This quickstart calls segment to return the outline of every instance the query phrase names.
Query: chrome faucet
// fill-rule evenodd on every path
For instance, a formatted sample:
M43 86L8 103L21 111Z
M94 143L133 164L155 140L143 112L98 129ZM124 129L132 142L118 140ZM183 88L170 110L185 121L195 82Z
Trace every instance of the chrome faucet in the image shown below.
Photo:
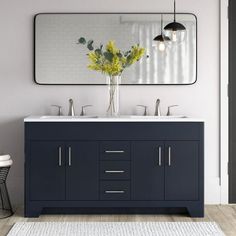
M160 105L160 99L157 99L156 102L155 112L154 115L157 116L161 116Z
M69 99L69 109L68 116L75 116L74 106L73 103L73 99Z

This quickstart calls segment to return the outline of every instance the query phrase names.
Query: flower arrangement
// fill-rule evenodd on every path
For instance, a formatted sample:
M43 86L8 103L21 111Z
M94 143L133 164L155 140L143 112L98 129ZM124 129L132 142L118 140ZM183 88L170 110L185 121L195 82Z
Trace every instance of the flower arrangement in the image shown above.
M89 60L88 68L92 70L100 72L107 76L108 92L108 99L107 116L119 116L119 82L122 74L125 69L141 59L145 53L145 49L139 46L139 44L132 46L130 50L124 52L118 49L114 41L110 40L105 46L101 45L95 48L93 45L94 41L92 40L87 40L83 37L78 39L78 44L86 45L89 52L87 55Z
M90 51L87 55L90 63L88 66L89 69L97 71L110 76L116 76L121 75L124 70L125 69L141 59L145 53L145 49L139 46L139 44L133 45L130 50L124 52L117 48L115 42L111 40L109 40L104 49L102 44L98 47L96 49L93 45L94 41L92 40L88 40L88 41L83 37L82 37L78 40L78 44L87 45L88 50Z

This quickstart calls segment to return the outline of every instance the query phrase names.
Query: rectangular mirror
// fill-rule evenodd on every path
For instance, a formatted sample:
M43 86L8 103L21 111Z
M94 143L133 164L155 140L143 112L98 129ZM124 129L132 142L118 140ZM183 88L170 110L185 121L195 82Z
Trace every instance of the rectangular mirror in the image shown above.
M197 77L197 18L192 14L177 14L175 19L186 27L186 31L184 37L181 42L169 42L164 51L160 51L157 46L157 42L152 40L161 33L161 14L163 17L163 26L173 21L173 14L168 13L156 14L143 13L141 14L112 13L107 14L89 13L85 14L81 13L76 14L66 13L42 13L35 16L35 82L39 84L56 84L61 85L65 84L76 85L96 85L105 84L105 76L97 72L87 69L88 59L86 55L89 49L81 45L77 44L79 38L83 37L94 40L95 45L105 44L110 40L114 40L119 48L125 51L135 44L139 44L146 49L146 53L149 57L144 57L137 63L126 70L122 75L122 84L129 85L172 85L180 84L184 85L196 83Z

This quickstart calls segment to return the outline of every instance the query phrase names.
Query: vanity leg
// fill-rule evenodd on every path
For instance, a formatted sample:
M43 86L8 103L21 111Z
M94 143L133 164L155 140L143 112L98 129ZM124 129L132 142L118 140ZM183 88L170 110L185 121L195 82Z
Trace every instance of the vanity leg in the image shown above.
M195 217L197 218L204 217L204 206L197 206L193 205L195 206L188 206L187 208L188 212L191 217Z
M24 216L27 217L32 218L30 217L34 218L38 218L40 215L42 211L42 208L40 207L26 207L25 205L25 209Z

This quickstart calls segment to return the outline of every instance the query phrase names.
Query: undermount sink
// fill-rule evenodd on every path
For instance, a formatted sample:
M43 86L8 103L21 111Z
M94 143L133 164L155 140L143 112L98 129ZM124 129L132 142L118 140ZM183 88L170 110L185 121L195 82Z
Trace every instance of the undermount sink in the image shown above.
M187 117L182 115L164 116L150 116L132 115L122 115L113 117L101 116L89 115L91 116L51 116L47 115L49 116L41 116L40 119L94 119L98 118L113 119L148 119L168 119L187 118Z
M135 115L131 115L129 116L125 116L128 118L132 118L136 119L134 118L141 119L166 119L181 118L187 118L187 116L181 115L161 116L143 116Z
M98 116L41 116L40 119L83 119L94 118L98 118Z

